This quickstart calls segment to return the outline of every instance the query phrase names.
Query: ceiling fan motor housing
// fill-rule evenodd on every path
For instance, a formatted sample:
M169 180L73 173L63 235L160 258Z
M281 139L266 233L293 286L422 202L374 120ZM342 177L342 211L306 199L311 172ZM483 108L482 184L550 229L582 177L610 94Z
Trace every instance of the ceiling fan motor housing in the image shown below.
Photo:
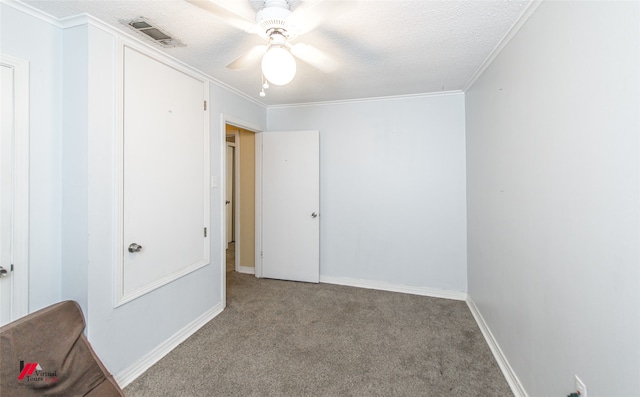
M282 32L289 38L293 38L287 26L287 19L291 13L288 2L285 0L265 0L265 7L256 14L256 22L260 28L259 31L260 35L266 38L270 37L271 33L275 31Z

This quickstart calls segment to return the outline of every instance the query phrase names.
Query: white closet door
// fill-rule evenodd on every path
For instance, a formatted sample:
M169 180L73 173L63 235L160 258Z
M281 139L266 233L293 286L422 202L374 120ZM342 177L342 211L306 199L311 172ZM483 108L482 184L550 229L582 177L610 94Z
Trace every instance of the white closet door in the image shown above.
M124 126L123 149L124 169L123 226L123 298L140 295L209 263L209 246L205 231L208 215L208 141L204 121L204 82L179 71L130 48L125 47L124 62Z

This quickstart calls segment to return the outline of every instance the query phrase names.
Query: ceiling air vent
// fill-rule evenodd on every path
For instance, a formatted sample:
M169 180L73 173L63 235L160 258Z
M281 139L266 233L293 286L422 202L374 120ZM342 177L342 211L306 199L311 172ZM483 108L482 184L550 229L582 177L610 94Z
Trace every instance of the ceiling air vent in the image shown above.
M144 35L163 47L167 48L174 47L180 47L185 46L185 44L174 38L164 30L156 26L149 20L143 17L140 17L135 19L122 21L120 21L139 33Z

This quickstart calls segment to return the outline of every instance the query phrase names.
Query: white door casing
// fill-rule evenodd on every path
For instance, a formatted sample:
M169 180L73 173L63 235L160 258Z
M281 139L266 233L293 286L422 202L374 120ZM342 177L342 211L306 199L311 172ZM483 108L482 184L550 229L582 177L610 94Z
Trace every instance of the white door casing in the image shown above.
M205 106L207 82L167 65L134 49L124 46L123 85L122 190L122 264L118 277L116 305L124 303L187 274L209 263L209 162L208 113ZM141 246L138 252L132 244Z
M0 265L6 273L0 279L0 326L28 314L28 262L29 240L28 226L29 178L29 68L28 62L1 54L0 61L1 76L0 85L0 106L2 114L0 137Z
M227 250L228 248L228 244L235 240L234 231L234 210L235 206L234 193L234 170L235 148L233 144L227 142L226 153L226 188L225 192L226 198L225 202L226 222L226 234Z
M261 245L261 277L319 283L319 131L288 131L286 132L264 132L260 134L262 143L261 162L261 235L259 240Z

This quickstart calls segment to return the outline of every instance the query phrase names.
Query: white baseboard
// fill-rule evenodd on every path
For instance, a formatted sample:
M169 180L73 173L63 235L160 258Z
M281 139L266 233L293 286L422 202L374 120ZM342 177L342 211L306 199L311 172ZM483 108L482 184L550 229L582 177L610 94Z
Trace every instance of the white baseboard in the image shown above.
M466 300L468 306L495 358L515 397L528 397L527 393L501 349L481 314L475 304L469 296Z
M115 380L121 388L125 387L156 363L208 322L222 312L224 308L223 303L220 303L213 307L184 327L175 334L159 345L150 352L114 376Z
M445 290L423 287L419 287L395 284L377 281L327 276L320 275L320 283L335 284L370 289L380 290L425 296L463 301L467 299L467 293L459 291Z
M238 270L236 270L240 273L249 274L255 274L255 267L242 266L238 266Z

